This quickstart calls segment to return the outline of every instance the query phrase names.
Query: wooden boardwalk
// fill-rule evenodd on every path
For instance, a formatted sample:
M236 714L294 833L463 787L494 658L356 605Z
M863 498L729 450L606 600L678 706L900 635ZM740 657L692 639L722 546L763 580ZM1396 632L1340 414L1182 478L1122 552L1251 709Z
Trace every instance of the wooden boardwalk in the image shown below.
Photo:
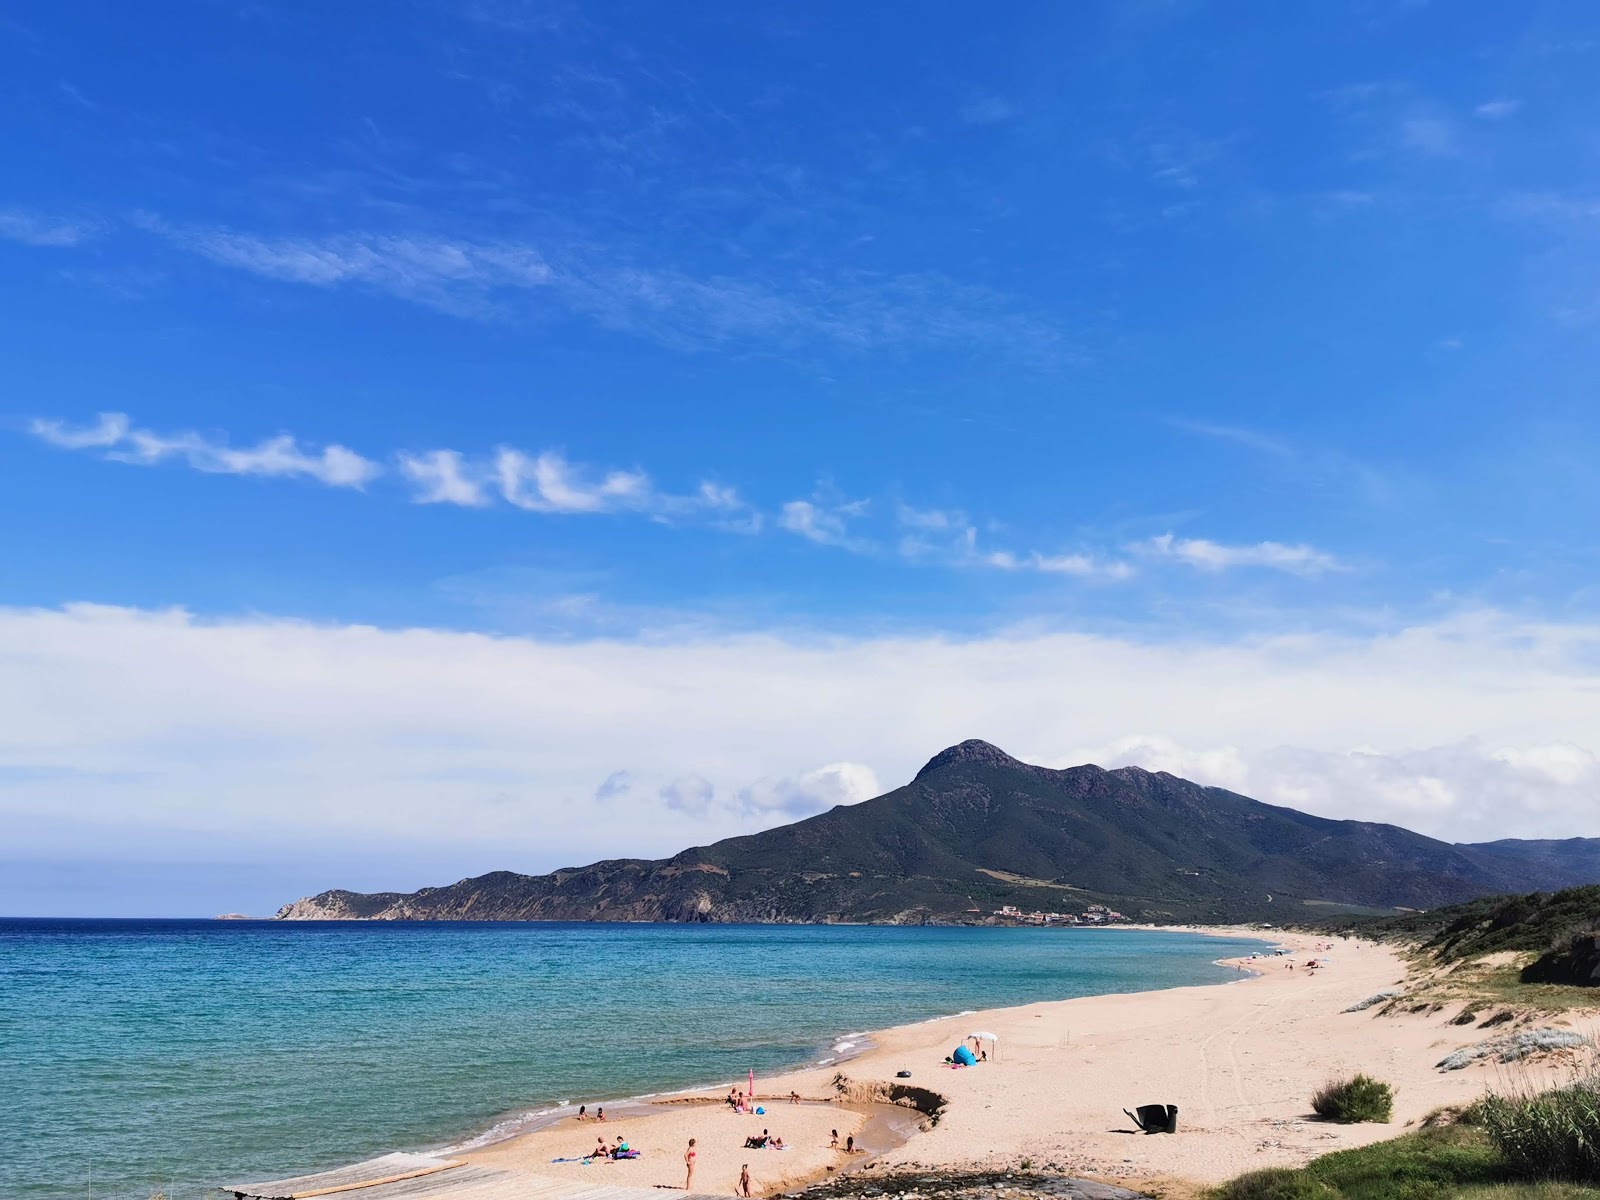
M331 1171L273 1181L225 1185L221 1188L242 1200L311 1200L315 1197L335 1197L339 1200L664 1200L664 1191L677 1200L726 1200L722 1196L680 1192L676 1189L611 1186L480 1166L419 1155L393 1154Z

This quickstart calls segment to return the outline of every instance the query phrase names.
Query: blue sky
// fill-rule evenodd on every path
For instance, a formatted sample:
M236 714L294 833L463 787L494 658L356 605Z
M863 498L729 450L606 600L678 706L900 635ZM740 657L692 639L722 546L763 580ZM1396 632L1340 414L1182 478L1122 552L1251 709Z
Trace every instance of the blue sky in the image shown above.
M543 868L619 851L662 852L896 783L946 741L981 733L1039 758L1132 756L1278 799L1450 833L1581 832L1569 806L1600 781L1570 701L1593 670L1600 220L1595 157L1600 14L1581 4L1026 4L883 10L833 4L582 7L506 0L418 0L404 5L225 4L12 6L0 14L0 301L4 388L0 528L13 712L31 717L0 743L0 807L26 829L16 862L188 863L203 881L169 903L229 907L218 858L265 872L251 905L291 885L271 864L307 836L331 847L326 883L381 884L399 869ZM329 808L382 823L378 762L341 780L310 767L282 788L323 800L268 836L258 821L280 792L227 801L260 714L220 721L122 689L148 622L176 613L192 637L491 636L516 656L587 652L562 702L612 743L558 770L516 759L491 783L434 780L451 756L406 776L420 806L598 813L617 772L636 782L627 846L591 836L601 816L489 862L505 831L493 825L439 861L426 823L382 849L345 843L318 824ZM855 664L896 647L928 672L941 649L1067 637L1147 656L1115 715L1102 714L1069 655L1052 696L1075 699L1045 725L995 705L868 726L835 703ZM1425 728L1323 704L1304 727L1261 729L1260 715L1321 693L1317 676L1212 680L1235 727L1199 729L1162 705L1173 672L1246 647L1310 647L1330 680L1354 659L1384 664L1416 632L1463 650ZM696 665L632 698L614 693L654 653L720 656L753 644L835 657L775 679L759 654L669 747L630 751L702 682ZM401 643L362 661L371 696L418 688L378 741L439 729L439 678L409 666ZM1483 799L1478 824L1461 816L1482 757L1534 774L1525 806ZM791 700L767 738L729 733L728 698L771 687ZM163 715L120 747L88 713L110 698ZM1313 786L1268 771L1269 755L1331 754ZM1514 721L1481 698L1558 679ZM39 621L96 624L45 663ZM1382 757L1382 780L1339 776L1352 752ZM297 699L245 674L205 686ZM166 646L138 669L160 674L189 653ZM525 737L571 745L544 713ZM1457 769L1414 756L1473 746ZM104 755L92 782L58 782Z

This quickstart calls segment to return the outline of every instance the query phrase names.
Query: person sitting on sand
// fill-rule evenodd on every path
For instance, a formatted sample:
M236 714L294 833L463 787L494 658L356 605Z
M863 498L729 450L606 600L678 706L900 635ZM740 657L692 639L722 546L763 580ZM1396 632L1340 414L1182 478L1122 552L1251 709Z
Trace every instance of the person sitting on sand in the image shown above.
M593 1158L609 1156L610 1150L606 1143L604 1137L598 1138L596 1147L590 1152L589 1157Z
M779 1150L783 1150L787 1148L782 1140L781 1136L774 1135L768 1143L770 1147Z
M580 1105L577 1117L578 1120L583 1121L588 1119L586 1105Z
M628 1154L631 1148L625 1138L619 1138L611 1153L611 1158L619 1158Z
M597 1106L595 1120L603 1122L605 1118L603 1106Z
M853 1135L848 1135L846 1141L846 1154L854 1154L856 1151Z

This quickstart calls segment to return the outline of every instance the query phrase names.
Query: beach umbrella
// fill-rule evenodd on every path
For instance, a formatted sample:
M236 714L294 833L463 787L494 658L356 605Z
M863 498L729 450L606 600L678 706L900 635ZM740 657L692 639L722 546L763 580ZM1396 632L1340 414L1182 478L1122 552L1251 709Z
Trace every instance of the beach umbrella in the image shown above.
M992 1044L991 1058L998 1059L998 1036L992 1032L984 1031L977 1031L967 1035L970 1040L986 1041Z
M752 1068L749 1072L748 1094L752 1099L754 1095L754 1073Z

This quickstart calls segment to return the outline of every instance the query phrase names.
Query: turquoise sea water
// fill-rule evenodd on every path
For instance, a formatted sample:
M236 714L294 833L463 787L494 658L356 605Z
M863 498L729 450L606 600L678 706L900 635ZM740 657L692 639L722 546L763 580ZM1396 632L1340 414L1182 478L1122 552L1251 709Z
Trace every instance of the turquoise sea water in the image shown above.
M762 1074L827 1057L844 1034L972 1009L1237 978L1212 960L1261 943L1158 932L783 926L325 923L0 920L0 1095L7 1100L0 1196L12 1200L143 1199L158 1187L177 1200L199 1200L209 1184L307 1171L394 1149L438 1146L480 1134L504 1120L566 1102L605 1100Z

